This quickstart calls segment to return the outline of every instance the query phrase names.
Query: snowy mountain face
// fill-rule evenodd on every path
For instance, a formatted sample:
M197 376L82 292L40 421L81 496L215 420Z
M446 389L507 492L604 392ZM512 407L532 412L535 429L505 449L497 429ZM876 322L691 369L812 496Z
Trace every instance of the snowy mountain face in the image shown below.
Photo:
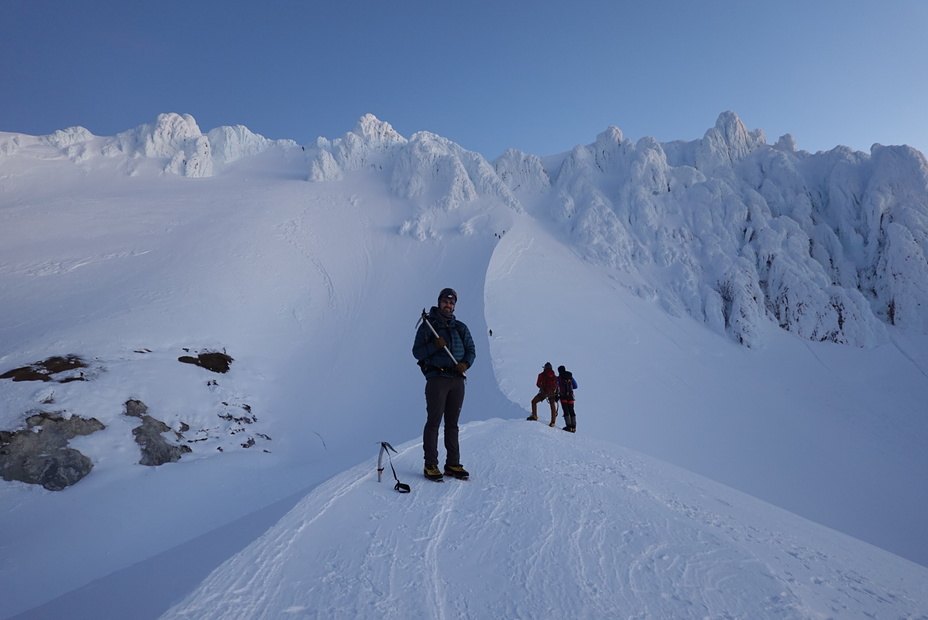
M73 127L45 136L35 137L4 133L0 139L0 156L10 156L22 151L31 152L42 146L52 147L69 159L77 163L99 155L119 162L130 176L136 174L143 160L156 160L162 173L196 178L211 177L214 173L214 165L223 165L243 157L261 152L275 144L288 148L296 146L295 142L286 140L272 141L253 133L243 126L217 128L204 135L191 115L160 114L154 123L148 123L108 138L95 137L82 127Z
M0 481L0 529L8 533L0 555L1 618L41 606L69 610L80 600L96 613L120 594L133 617L155 617L188 596L213 569L260 535L216 543L250 514L338 477L329 487L346 504L313 494L307 501L334 507L322 516L340 523L366 502L351 470L383 439L398 445L422 433L422 379L409 354L415 319L445 285L459 290L459 315L474 332L479 356L469 375L466 420L508 419L476 429L466 465L504 513L526 505L537 520L546 502L503 504L533 491L512 488L529 479L552 504L587 501L572 521L596 535L599 546L556 545L555 532L518 538L519 546L555 549L549 563L570 565L575 586L595 567L602 547L638 542L583 586L636 597L617 570L634 565L639 586L666 561L686 574L695 551L731 559L715 582L701 572L701 587L735 578L747 560L755 606L689 594L677 584L637 600L642 614L741 614L745 617L880 616L880 600L893 600L892 615L917 614L924 589L894 586L906 578L924 584L924 570L897 558L879 558L883 576L864 573L869 551L833 552L841 540L800 539L763 520L738 530L734 494L683 484L656 514L633 499L658 492L652 484L566 476L563 458L557 476L521 478L506 455L551 473L541 454L494 443L493 436L539 440L520 426L543 362L566 363L578 379L579 433L557 447L574 456L602 448L582 443L590 435L669 461L924 564L928 559L924 401L928 400L928 325L924 282L928 281L928 168L922 155L906 147L802 153L788 135L771 145L727 112L702 139L690 142L628 141L616 127L568 153L543 157L509 150L494 163L428 131L405 138L371 115L342 137L306 145L265 139L240 126L201 131L192 117L172 114L110 138L77 127L38 137L0 132L0 376L0 438L50 451L32 435L47 432L84 467L57 492L21 482ZM339 584L336 567L374 561L382 548L350 538L318 553L333 555L321 582ZM394 607L397 617L427 608L451 615L471 591L444 591L441 573L428 571L433 597ZM648 520L699 519L673 553L664 553L659 528L649 537L628 538ZM512 522L469 489L458 505L501 537ZM371 514L371 522L412 510L413 529L425 533L451 522L418 515L435 507L417 497L411 506ZM233 581L224 568L187 605L192 610ZM420 475L416 444L408 442L398 464L401 479ZM186 361L221 352L233 361L220 374ZM254 590L240 596L278 616L290 609ZM744 539L767 541L770 563L751 563ZM602 525L602 513L627 509L641 516L611 529ZM298 536L286 523L313 519L302 509L271 534L272 542ZM424 574L434 563L395 567L400 582ZM417 533L403 550L434 558ZM636 456L619 463L590 462L590 468L622 472ZM78 428L68 440L54 433L63 420ZM498 591L492 598L492 612L512 612ZM237 563L274 553L259 544ZM169 584L162 577L166 563L184 576ZM84 364L51 373L58 358ZM147 616L131 605L153 597ZM525 596L518 608L543 616ZM67 567L74 557L85 564L79 575ZM724 523L728 538L706 535Z
M814 155L765 145L762 134L749 134L735 116L725 113L700 142L663 145L646 138L633 145L616 130L604 132L591 147L577 147L552 175L551 210L590 260L639 276L637 285L673 314L689 314L751 347L762 344L761 325L768 320L806 339L870 347L884 341L883 321L923 332L926 328L926 292L916 284L925 273L925 218L928 170L923 155L905 147L874 147L871 158L842 149ZM671 283L667 290L649 290L654 279ZM907 221L904 232L891 224L897 219ZM900 302L907 308L905 320L897 313Z
M413 201L420 208L400 229L420 240L439 238L431 212L452 210L479 199L492 199L518 212L527 208L548 214L588 261L615 269L624 283L645 298L654 299L669 313L694 317L750 347L762 346L764 325L771 322L806 339L868 348L886 342L885 323L928 334L928 198L928 162L914 148L874 146L869 156L843 147L814 154L798 150L788 134L771 147L760 130L749 132L735 114L726 111L700 141L661 144L649 137L632 144L615 126L600 134L593 144L547 159L510 150L492 164L439 136L421 131L408 140L371 115L363 116L355 130L336 140L319 139L307 152L307 179L316 182L339 180L348 171L387 170L392 196ZM31 143L52 146L77 162L95 152L126 159L131 174L139 160L162 160L162 173L196 177L212 177L214 169L274 146L297 148L291 141L272 142L241 127L220 127L204 135L190 115L161 114L156 121L107 139L95 138L79 127L41 138L7 135L0 148L9 157Z
M671 314L693 316L748 346L761 346L763 324L770 321L808 340L871 347L886 341L884 322L925 334L928 324L928 268L928 165L923 155L911 148L874 146L870 157L841 147L826 153L797 152L789 135L769 147L761 130L749 132L735 115L727 111L700 141L662 144L648 137L632 144L614 127L599 135L595 143L544 163L539 157L509 150L489 168L481 158L436 136L420 132L408 142L371 116L363 118L356 130L333 144L319 143L312 164L311 180L338 180L344 171L376 166L392 168L391 190L401 198L421 198L424 207L450 209L488 195L519 211L526 202L548 211L590 262L616 268L644 296L658 299ZM431 235L425 214L403 226L421 240ZM670 282L670 286L655 290L653 281Z

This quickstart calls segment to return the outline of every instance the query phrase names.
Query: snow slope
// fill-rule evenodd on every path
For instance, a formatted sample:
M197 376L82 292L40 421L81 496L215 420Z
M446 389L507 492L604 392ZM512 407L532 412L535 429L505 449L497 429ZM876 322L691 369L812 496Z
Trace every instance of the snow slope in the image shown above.
M928 496L913 476L928 470L928 459L920 446L928 431L924 415L928 338L894 330L891 344L869 350L826 343L810 343L772 327L761 351L720 340L712 330L685 317L673 317L629 292L609 270L591 268L535 221L525 220L504 236L492 259L486 285L486 322L493 328L490 350L501 390L516 403L528 404L535 391L533 382L524 380L524 367L540 373L542 362L565 363L581 383L577 411L584 419L584 429L714 479L913 559L923 558L920 516L928 511ZM509 310L530 304L531 322L519 322ZM558 294L541 295L551 274L557 274Z
M928 563L928 499L924 494L928 339L917 331L879 324L885 334L868 349L806 340L763 319L751 325L760 347L744 348L703 314L674 311L679 272L601 260L604 240L588 218L606 203L565 214L538 172L559 168L569 159L521 156L520 174L509 174L437 136L422 133L406 141L371 116L343 138L307 147L262 141L242 128L210 131L211 174L184 179L189 142L145 152L145 137L172 127L204 148L188 118L167 116L144 130L101 139L73 129L54 137L0 136L0 337L0 372L57 354L77 353L91 360L91 381L62 384L0 383L0 429L18 428L28 411L51 410L101 419L108 429L70 443L93 459L93 473L59 494L19 483L0 482L0 592L5 603L0 617L51 617L45 612L80 609L94 617L121 617L113 601L129 605L134 617L157 617L318 484L336 475L335 487L384 440L405 445L404 466L415 476L414 440L423 425L422 378L409 352L416 319L445 285L458 289L460 317L472 328L479 354L469 380L464 421L520 420L534 392L534 378L544 361L568 365L580 381L577 442L587 435L609 442L620 460L640 462L620 445L675 464L919 562ZM140 465L123 403L138 397L174 430L190 426L193 452L179 462L151 469ZM235 360L228 375L177 363L180 355L210 349L226 350ZM471 446L465 443L465 465L509 480L508 463L480 459L479 423ZM917 603L920 590L884 582L881 571L861 574L879 591L907 593ZM924 584L924 569L896 558L887 571ZM828 595L796 594L777 609L787 615ZM568 505L556 487L538 481L539 494ZM577 195L603 195L604 176ZM493 432L536 432L494 421ZM915 170L894 185L911 189L920 177ZM251 424L232 422L247 405L254 418ZM602 502L624 501L621 484ZM861 549L842 571L871 557ZM328 514L336 520L357 518L337 508ZM721 555L743 553L722 541ZM203 588L224 588L224 577ZM364 561L350 551L344 562Z
M411 495L396 494L391 476L379 485L368 461L319 486L253 544L219 568L189 597L162 618L674 618L856 618L923 617L928 605L928 570L716 483L612 444L522 421L495 419L467 424L461 438L476 465L471 481L448 480L440 485L420 478L421 440L406 443L395 458L399 480L413 483Z

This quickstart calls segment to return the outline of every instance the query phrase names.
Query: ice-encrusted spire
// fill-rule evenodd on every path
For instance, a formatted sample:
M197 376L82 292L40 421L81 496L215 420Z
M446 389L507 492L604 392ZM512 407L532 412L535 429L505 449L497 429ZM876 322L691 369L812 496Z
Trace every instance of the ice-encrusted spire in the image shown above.
M708 130L696 148L696 167L701 170L709 171L720 165L730 165L738 163L750 153L767 142L762 130L749 131L741 120L734 112L727 111L720 114L714 127Z
M344 172L361 169L368 166L376 166L390 151L407 143L407 139L400 135L389 123L381 121L371 114L366 114L359 119L355 128L340 138L331 141L320 138L315 142L316 153L311 162L308 180L313 181L335 180L341 178Z

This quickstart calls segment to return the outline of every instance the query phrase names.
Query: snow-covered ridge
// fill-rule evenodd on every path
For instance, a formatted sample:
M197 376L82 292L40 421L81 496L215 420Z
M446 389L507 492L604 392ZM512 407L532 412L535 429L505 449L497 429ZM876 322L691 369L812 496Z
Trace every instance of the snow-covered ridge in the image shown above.
M928 334L928 201L928 164L922 154L910 147L873 145L870 155L843 147L813 154L799 150L789 134L769 146L762 130L748 130L734 112L723 112L701 140L661 143L648 136L632 143L614 126L599 134L593 144L575 147L570 153L544 158L510 149L493 163L438 135L422 131L407 139L373 115L364 115L353 130L336 139L319 138L306 148L306 178L313 182L341 181L346 174L360 171L383 175L385 191L414 205L416 215L397 225L400 232L422 240L440 238L444 214L469 204L482 211L496 204L554 219L588 261L621 272L621 279L640 295L657 300L671 314L692 316L748 346L762 346L766 327L771 323L807 339L870 347L886 341L885 323ZM40 137L0 134L0 155L11 156L30 147L50 148L78 163L96 154L128 158L127 170L133 175L140 160L161 160L163 173L195 177L213 176L219 167L274 147L296 148L295 141L271 141L241 126L220 127L203 134L191 115L161 114L156 121L108 138L97 138L79 126ZM466 235L472 228L465 222L460 229ZM656 287L654 281L673 283Z
M27 136L19 134L0 134L0 156L12 156L31 147L50 147L57 150L59 154L77 163L94 156L123 157L131 164L126 167L130 175L138 169L130 163L141 158L163 161L162 173L198 178L214 176L214 165L227 164L246 156L257 154L275 145L287 148L297 147L296 142L289 140L270 140L252 132L241 125L215 128L206 134L202 133L194 118L188 114L165 113L158 116L155 122L144 124L111 137L96 137L83 127L73 127L44 136Z
M281 618L305 614L328 618L711 618L915 617L928 598L918 579L926 570L687 472L581 436L571 437L519 421L490 420L465 426L467 441L480 454L481 474L468 482L450 481L442 486L413 477L408 465L419 445L401 445L396 459L400 479L413 483L413 493L398 499L390 484L377 484L367 463L347 471L311 492L264 535L221 566L161 619Z
M443 213L466 204L497 200L520 213L530 204L533 213L552 217L571 236L589 261L618 270L639 294L657 299L673 315L691 315L748 346L762 346L766 327L770 322L807 339L870 347L886 341L884 322L925 333L928 329L928 293L916 283L928 281L928 167L922 154L908 147L873 147L870 156L841 147L817 155L796 150L795 140L787 134L769 146L762 130L749 130L733 112L724 112L700 140L662 144L647 136L634 144L616 127L607 128L590 146L578 146L567 155L544 158L510 149L489 166L483 157L430 132L419 132L407 140L370 114L362 118L355 129L336 141L318 140L309 175L311 181L340 181L348 171L383 170L392 195L417 202L422 210L400 230L421 240L436 238L434 221ZM674 283L657 289L650 284L655 280Z
M318 139L311 159L309 181L341 180L346 172L362 170L386 170L389 177L390 191L395 196L412 200L425 208L433 207L446 211L474 201L483 195L493 197L517 211L521 210L519 203L491 165L481 155L464 149L450 140L429 132L418 132L409 139L402 137L388 124L369 114L360 119L355 129L336 140Z
M928 292L916 283L928 281L928 165L923 155L909 147L873 146L870 156L841 147L816 155L796 150L792 136L783 136L773 147L766 144L762 131L748 131L734 113L726 112L701 140L662 144L649 137L633 143L613 127L599 135L593 145L576 147L556 167L526 166L526 155L510 150L493 164L512 188L550 188L549 213L577 243L589 261L635 276L639 293L659 299L669 313L693 315L750 347L762 344L764 325L770 321L804 338L868 347L885 341L884 321L923 333L928 332ZM675 283L658 291L648 284L656 279Z

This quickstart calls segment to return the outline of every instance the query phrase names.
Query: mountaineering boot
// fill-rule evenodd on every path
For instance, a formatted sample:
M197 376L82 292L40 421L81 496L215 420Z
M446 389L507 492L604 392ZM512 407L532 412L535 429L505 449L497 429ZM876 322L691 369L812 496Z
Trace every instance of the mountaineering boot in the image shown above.
M427 479L438 482L443 482L443 477L442 473L436 465L432 465L426 464L424 467L424 475Z
M538 419L536 415L531 415L527 417L526 420L533 421Z
M444 468L444 474L459 479L465 479L465 480L469 478L469 472L460 465L452 465L446 464Z
M549 427L553 427L552 428L556 426L556 422L554 421L552 421L549 425Z

